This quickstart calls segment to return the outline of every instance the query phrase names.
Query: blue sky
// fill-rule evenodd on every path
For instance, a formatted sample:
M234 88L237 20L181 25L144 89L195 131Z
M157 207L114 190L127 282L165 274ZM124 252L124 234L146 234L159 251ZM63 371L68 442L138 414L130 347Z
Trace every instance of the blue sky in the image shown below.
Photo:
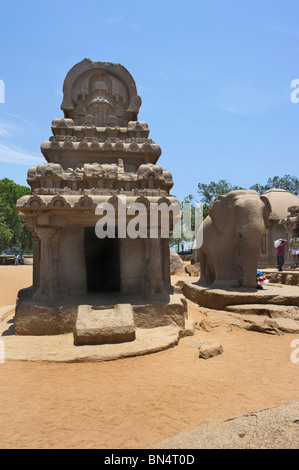
M51 120L63 115L61 109L63 81L69 69L85 57L95 61L120 62L132 74L142 101L138 120L148 122L152 139L161 146L162 152L159 162L164 168L172 172L175 184L172 191L180 200L192 192L196 196L198 182L206 183L223 179L246 188L255 183L265 184L268 178L288 174L298 176L299 128L299 105L290 100L292 80L299 78L299 5L297 0L187 0L183 1L167 0L144 2L134 0L105 2L101 0L12 0L5 2L0 1L0 79L5 83L5 102L0 104L0 178L8 177L20 184L26 184L27 171L30 166L44 162L39 145L51 136Z

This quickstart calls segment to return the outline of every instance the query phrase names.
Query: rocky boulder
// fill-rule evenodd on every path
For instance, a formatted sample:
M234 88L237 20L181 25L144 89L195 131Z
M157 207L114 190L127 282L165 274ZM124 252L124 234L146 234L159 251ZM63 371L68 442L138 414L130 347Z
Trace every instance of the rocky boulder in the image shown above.
M215 341L208 341L210 342L205 342L200 345L199 348L199 358L208 359L223 353L223 347L219 342Z
M179 275L186 274L185 271L185 265L183 261L180 256L176 252L172 251L170 251L170 275Z
M198 263L194 264L187 265L185 266L185 270L187 274L194 277L198 277L200 274L200 264Z

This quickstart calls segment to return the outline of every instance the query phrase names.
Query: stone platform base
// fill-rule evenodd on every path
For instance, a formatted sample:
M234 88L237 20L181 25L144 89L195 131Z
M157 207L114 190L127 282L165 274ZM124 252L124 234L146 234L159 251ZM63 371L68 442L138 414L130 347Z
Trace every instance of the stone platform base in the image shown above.
M298 286L293 286L278 284L266 284L263 290L240 288L220 289L205 287L191 281L184 281L178 281L177 286L180 287L185 297L197 304L207 308L218 310L224 310L226 307L234 305L265 304L295 306L299 306L299 290Z
M47 306L34 303L31 298L29 291L19 298L16 306L6 307L0 314L0 336L5 344L5 358L15 360L69 362L100 361L110 360L156 352L176 345L181 337L195 334L195 322L188 318L187 302L184 296L178 292L169 296L168 302L155 302L146 304L136 300L134 304L126 303L110 304L107 300L90 305L81 305Z
M60 362L94 362L107 361L153 353L167 349L176 346L183 335L193 335L195 330L195 324L192 319L186 319L184 331L175 324L153 328L135 328L135 340L116 344L86 345L75 346L73 333L45 336L30 336L32 335L19 336L15 334L14 314L15 306L8 306L0 309L0 338L3 342L4 346L4 360Z
M188 318L186 299L178 288L177 293L169 295L166 300L157 298L150 301L140 298L131 296L127 298L121 295L105 296L94 297L87 304L86 299L81 299L72 305L70 301L61 302L51 306L37 303L32 300L32 294L29 290L18 298L15 314L15 333L18 335L54 335L74 332L79 312L82 319L84 309L89 309L89 314L85 315L92 324L95 311L102 312L114 311L116 305L122 305L122 313L126 308L132 310L133 320L130 320L136 328L144 328L149 329L176 324L183 332L185 325L185 319ZM118 308L119 321L122 325L123 319ZM117 324L117 320L110 318L115 327Z

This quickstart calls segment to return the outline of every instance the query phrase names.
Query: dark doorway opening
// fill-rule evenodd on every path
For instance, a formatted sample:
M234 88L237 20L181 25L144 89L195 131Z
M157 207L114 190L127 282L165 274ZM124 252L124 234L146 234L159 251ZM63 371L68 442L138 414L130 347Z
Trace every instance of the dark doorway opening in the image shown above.
M95 227L85 227L84 239L85 249L86 270L87 280L87 289L89 292L106 291L120 291L120 269L119 246L119 240L116 232L116 238L109 238L99 239L95 233Z

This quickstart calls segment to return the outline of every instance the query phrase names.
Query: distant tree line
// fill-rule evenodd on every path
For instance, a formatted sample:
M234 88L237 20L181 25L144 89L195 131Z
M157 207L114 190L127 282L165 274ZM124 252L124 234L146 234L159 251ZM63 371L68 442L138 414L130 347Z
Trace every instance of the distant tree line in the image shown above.
M215 198L219 195L227 194L229 192L235 190L246 189L253 190L257 191L260 195L269 190L274 188L278 189L282 189L299 196L299 179L294 176L286 175L282 177L276 176L269 178L265 185L255 184L247 188L232 185L226 180L221 180L217 183L213 182L213 181L208 184L198 183L198 194L199 192L201 202L205 204L210 205Z
M0 252L13 247L17 247L24 251L27 250L32 250L33 244L31 232L27 228L25 222L20 217L16 207L16 203L19 198L23 196L31 193L31 189L25 186L19 185L13 181L7 178L0 179Z
M265 185L257 184L259 183L253 185L248 188L233 185L226 180L220 180L217 182L212 181L208 184L198 183L198 193L199 197L198 199L192 194L185 197L181 203L182 205L187 202L191 204L193 208L193 229L194 227L194 208L196 203L203 203L203 219L205 219L209 213L209 209L211 204L216 197L220 195L224 195L234 190L248 189L257 191L260 195L271 189L282 189L299 196L299 179L295 176L286 175L282 177L276 176L269 178ZM176 247L178 252L179 251L190 242L183 235L180 239L171 237L170 238L170 247Z

